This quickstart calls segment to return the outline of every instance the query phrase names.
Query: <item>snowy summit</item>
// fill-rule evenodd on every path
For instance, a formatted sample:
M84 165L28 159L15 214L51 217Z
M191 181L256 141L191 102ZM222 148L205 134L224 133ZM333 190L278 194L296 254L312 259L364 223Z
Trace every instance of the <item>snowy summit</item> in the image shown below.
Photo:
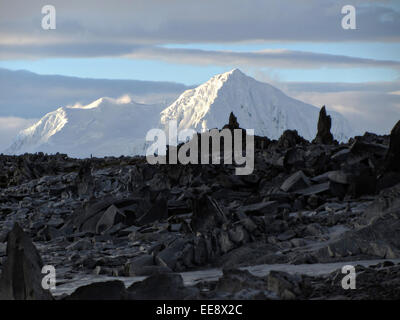
M145 105L136 103L127 97L118 99L101 98L84 107L80 105L63 107L47 114L33 126L20 132L6 153L11 154L19 154L27 152L65 153L73 157L110 156L145 154L145 138L149 129L160 127L165 128L169 120L177 120L179 129L192 128L199 132L214 128L221 128L227 123L230 112L235 114L241 127L255 130L255 134L277 140L285 129L295 129L306 139L311 140L316 136L318 117L320 109L287 96L280 90L266 83L260 82L244 74L238 69L216 75L202 85L182 93L179 98L163 111L160 105ZM332 132L336 140L344 141L353 135L352 129L345 118L340 113L328 112L332 118Z

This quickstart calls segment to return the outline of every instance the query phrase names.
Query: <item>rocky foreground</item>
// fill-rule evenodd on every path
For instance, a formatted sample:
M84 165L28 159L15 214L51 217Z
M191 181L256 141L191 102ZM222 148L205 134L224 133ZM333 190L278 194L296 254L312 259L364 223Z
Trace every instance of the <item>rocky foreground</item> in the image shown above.
M338 144L330 134L331 120L322 108L320 116L317 135L313 142L306 141L294 131L285 131L278 141L256 136L255 171L249 176L236 176L234 165L149 165L143 157L72 159L64 155L27 154L20 156L0 155L0 299L55 299L52 295L41 287L43 265L53 265L57 272L57 286L72 283L86 275L94 278L115 277L113 281L102 281L77 288L72 294L57 295L57 299L400 299L400 265L389 261L400 257L400 121L393 129L390 136L380 136L369 133L352 139L344 144ZM357 266L357 290L344 290L340 284L344 274L339 270L323 275L292 274L273 270L264 276L256 276L242 267L269 264L313 265L320 263L347 262L356 265L358 260L388 260L371 266ZM212 269L224 270L220 279L199 281L195 284L185 286L180 272ZM143 277L128 287L120 280L127 277ZM238 128L239 124L232 114L227 128Z

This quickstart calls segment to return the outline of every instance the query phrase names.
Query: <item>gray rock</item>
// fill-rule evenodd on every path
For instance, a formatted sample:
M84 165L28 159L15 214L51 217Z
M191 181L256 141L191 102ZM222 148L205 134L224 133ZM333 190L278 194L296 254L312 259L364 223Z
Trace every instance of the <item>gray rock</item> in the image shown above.
M330 171L328 175L328 179L331 181L342 184L349 184L351 181L351 175L348 174L341 171Z
M97 282L84 286L78 288L70 295L64 298L64 300L124 300L127 298L127 294L126 289L123 282L118 280L112 280L114 281L101 282Z
M161 274L154 275L140 282L133 283L128 289L129 299L140 300L184 300L197 298L199 293L197 288L187 288L184 286L182 276L178 274L167 273Z
M328 182L323 182L325 183L316 184L304 189L298 190L295 192L298 194L306 196L315 195L326 192L330 190L331 184Z
M193 214L191 224L193 231L198 232L206 232L213 229L218 226L220 226L225 220L226 222L226 217L224 212L217 202L217 201L208 196L204 196L199 199L195 199L193 202Z
M285 272L277 271L270 271L267 277L268 286L267 284L268 290L273 292L277 295L282 299L287 300L291 300L296 298L301 292L300 286L299 285L301 281L300 277L291 275Z
M249 205L243 206L239 208L239 212L242 213L249 215L259 215L272 214L277 212L279 205L280 204L276 201L265 201L267 202L262 202Z
M128 276L138 276L143 275L143 267L153 266L155 265L153 256L148 254L147 254L140 256L133 259L128 262L125 266L125 274Z
M165 198L161 196L154 204L151 208L150 210L140 217L137 221L138 224L141 225L152 223L156 221L159 221L164 220L168 218L168 211L167 202Z
M298 171L285 180L281 186L281 189L286 192L291 192L309 187L311 184L309 179L302 171Z
M69 250L74 251L74 250L79 251L92 249L93 248L93 244L90 240L86 239L81 239L66 247L68 248L65 249Z
M100 219L98 221L96 227L96 233L99 233L106 232L110 229L116 224L124 221L126 217L125 216L118 208L113 205L111 205L102 215Z
M318 128L316 137L313 141L313 143L324 144L332 144L335 142L333 136L330 131L331 129L331 118L326 112L325 106L323 106L320 111L319 116L318 124L317 128Z
M385 169L388 171L400 171L400 122L399 120L393 128L390 135L390 142L389 149L386 155L385 162Z
M0 282L0 299L5 300L51 300L52 296L50 292L42 288L42 279L44 276L41 272L43 265L42 260L36 248L29 237L17 223L13 228L8 235L7 250L7 259L3 267Z

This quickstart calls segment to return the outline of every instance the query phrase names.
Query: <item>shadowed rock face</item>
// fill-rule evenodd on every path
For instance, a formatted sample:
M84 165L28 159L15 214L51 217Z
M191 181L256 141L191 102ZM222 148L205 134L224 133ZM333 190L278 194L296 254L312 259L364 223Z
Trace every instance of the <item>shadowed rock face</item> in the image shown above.
M388 152L386 156L386 162L385 166L387 171L392 171L399 172L400 170L400 121L398 121L396 125L393 128L390 135L390 141L389 148Z
M325 106L323 106L320 111L318 125L318 129L316 137L313 141L313 143L328 144L333 144L335 141L330 131L331 129L331 118L330 116L326 114L326 110Z
M235 176L233 165L149 165L144 157L72 159L61 155L28 154L21 156L0 156L0 266L4 269L0 283L0 297L7 299L46 299L52 297L41 289L41 260L32 242L18 225L8 235L7 261L4 242L16 218L38 245L44 263L63 267L57 269L58 287L54 294L65 285L71 289L85 284L66 299L182 299L191 298L214 299L299 299L334 297L344 295L350 298L399 298L400 265L371 268L357 276L357 286L371 291L353 290L343 291L337 275L329 275L329 284L323 277L299 278L275 271L263 278L247 272L228 269L265 264L314 264L376 259L400 259L400 177L399 162L399 123L392 131L391 137L367 133L340 144L328 144L330 119L322 109L319 130L320 138L328 136L324 143L310 143L293 130L286 130L278 141L255 136L254 172L247 176ZM185 274L182 279L176 272L201 270L205 268L224 268L224 274L218 282L205 276L205 281L190 288ZM98 277L151 276L127 289L124 283L116 281L89 284L81 279L83 275ZM240 128L232 113L226 129L232 130ZM381 172L388 163L389 170Z
M41 287L42 276L41 271L43 264L42 260L36 248L29 237L18 224L15 224L8 236L7 251L7 260L4 266L0 283L0 300L48 300L52 299L52 295Z
M114 280L115 281L102 282L98 282L83 286L74 291L71 295L64 298L66 300L126 300L126 289L122 281Z
M229 123L222 128L225 129L232 129L230 130L236 129L240 129L239 124L235 115L231 111L229 118Z

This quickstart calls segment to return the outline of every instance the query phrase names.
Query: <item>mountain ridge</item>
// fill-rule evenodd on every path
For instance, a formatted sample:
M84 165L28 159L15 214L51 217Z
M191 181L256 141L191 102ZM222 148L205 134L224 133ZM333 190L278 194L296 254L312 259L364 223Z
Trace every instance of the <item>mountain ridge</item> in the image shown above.
M234 113L243 129L255 129L255 134L276 140L286 129L296 129L300 135L309 140L313 139L317 131L317 122L320 109L289 97L277 88L249 77L238 69L234 69L228 72L216 75L206 82L195 88L184 91L176 100L165 109L160 105L148 105L136 103L127 96L117 99L105 97L98 99L87 105L79 105L62 107L47 114L34 125L20 132L6 153L17 154L28 152L67 153L71 156L77 157L123 155L145 154L145 138L147 131L153 128L162 128L166 130L169 120L177 120L179 129L192 128L199 132L214 128L222 128L227 122L230 112ZM328 111L332 118L332 133L337 140L344 141L352 135L351 129L344 117L337 113Z

